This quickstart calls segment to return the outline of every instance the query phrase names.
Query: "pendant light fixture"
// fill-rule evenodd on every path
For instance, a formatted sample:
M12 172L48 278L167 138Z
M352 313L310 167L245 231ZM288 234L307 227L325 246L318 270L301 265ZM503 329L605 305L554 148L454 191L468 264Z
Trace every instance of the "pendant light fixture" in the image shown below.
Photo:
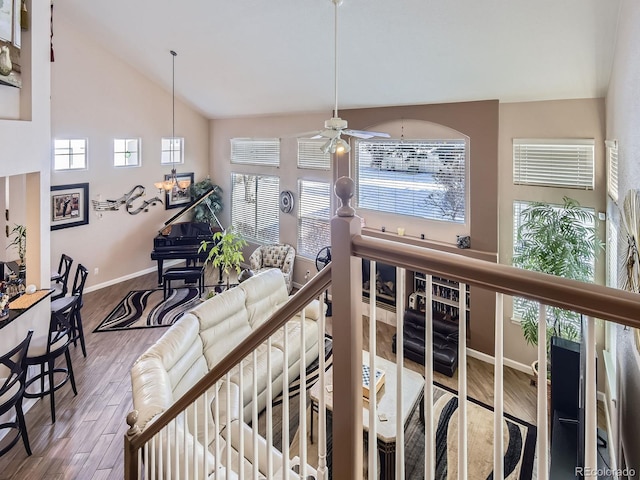
M178 182L176 173L174 157L175 145L175 58L177 54L174 50L170 50L170 54L172 55L172 136L169 144L170 148L171 170L170 177L169 179L154 183L155 187L162 191L163 190L168 192L176 188L184 189L189 185L190 181L184 181Z

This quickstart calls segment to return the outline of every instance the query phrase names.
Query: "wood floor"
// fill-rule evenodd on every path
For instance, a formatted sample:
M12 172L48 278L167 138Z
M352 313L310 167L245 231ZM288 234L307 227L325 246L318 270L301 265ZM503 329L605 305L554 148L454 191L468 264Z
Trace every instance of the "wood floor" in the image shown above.
M156 274L150 274L86 294L82 312L88 355L85 359L79 348L70 347L79 395L74 396L68 384L56 393L57 421L52 425L48 399L38 401L26 414L26 418L33 456L27 456L21 442L0 459L0 479L123 479L123 437L127 428L125 417L132 408L129 370L135 359L164 333L165 328L152 328L119 332L92 333L94 329L130 290L156 288ZM534 424L536 388L529 385L529 375L505 368L505 411ZM475 359L468 359L468 390L470 395L485 403L493 404L493 375L491 366ZM396 359L391 350L392 326L378 323L378 354L391 360ZM457 389L457 377L451 378L435 373L435 381ZM419 371L422 366L407 360L406 365Z

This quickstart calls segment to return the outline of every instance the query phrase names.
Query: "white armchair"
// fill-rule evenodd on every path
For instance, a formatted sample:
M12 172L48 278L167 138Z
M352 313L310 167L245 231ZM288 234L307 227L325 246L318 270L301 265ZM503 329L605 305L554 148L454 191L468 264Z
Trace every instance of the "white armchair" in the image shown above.
M257 248L251 255L249 259L250 268L255 274L263 270L273 268L277 268L281 270L284 276L286 286L290 294L293 284L292 284L295 255L295 249L291 245L285 244L279 244L275 245L264 245Z

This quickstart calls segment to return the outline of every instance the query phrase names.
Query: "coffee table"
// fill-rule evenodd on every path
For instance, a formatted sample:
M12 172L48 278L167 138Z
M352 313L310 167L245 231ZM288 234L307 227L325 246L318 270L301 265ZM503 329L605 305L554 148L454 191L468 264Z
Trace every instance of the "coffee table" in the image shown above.
M385 371L385 382L382 388L377 392L377 413L376 424L377 444L380 461L380 479L395 479L396 428L398 419L396 409L397 364L376 356L376 368ZM402 420L405 430L411 416L417 407L422 403L424 396L424 377L418 373L403 367L402 372L402 385L403 389L402 402ZM317 412L319 404L320 395L324 394L325 404L330 416L333 408L333 371L332 366L327 371L325 377L325 392L320 392L320 381L316 383L310 390L312 412ZM364 397L363 402L363 425L365 446L368 439L369 421L369 401ZM363 364L369 364L369 352L362 351ZM313 438L313 413L311 414L310 433ZM420 421L424 421L424 410L419 408ZM327 445L328 454L332 445ZM387 420L381 421L381 417Z

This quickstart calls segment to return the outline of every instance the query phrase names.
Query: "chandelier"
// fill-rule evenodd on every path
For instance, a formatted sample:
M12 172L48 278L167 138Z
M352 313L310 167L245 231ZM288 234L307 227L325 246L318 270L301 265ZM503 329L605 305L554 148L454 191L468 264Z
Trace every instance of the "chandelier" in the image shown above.
M177 54L174 50L170 50L170 54L172 55L172 134L169 146L170 152L171 166L172 166L169 179L154 183L154 186L160 190L169 192L177 188L184 191L190 184L190 180L183 180L179 181L177 180L174 157L175 145L175 58Z

